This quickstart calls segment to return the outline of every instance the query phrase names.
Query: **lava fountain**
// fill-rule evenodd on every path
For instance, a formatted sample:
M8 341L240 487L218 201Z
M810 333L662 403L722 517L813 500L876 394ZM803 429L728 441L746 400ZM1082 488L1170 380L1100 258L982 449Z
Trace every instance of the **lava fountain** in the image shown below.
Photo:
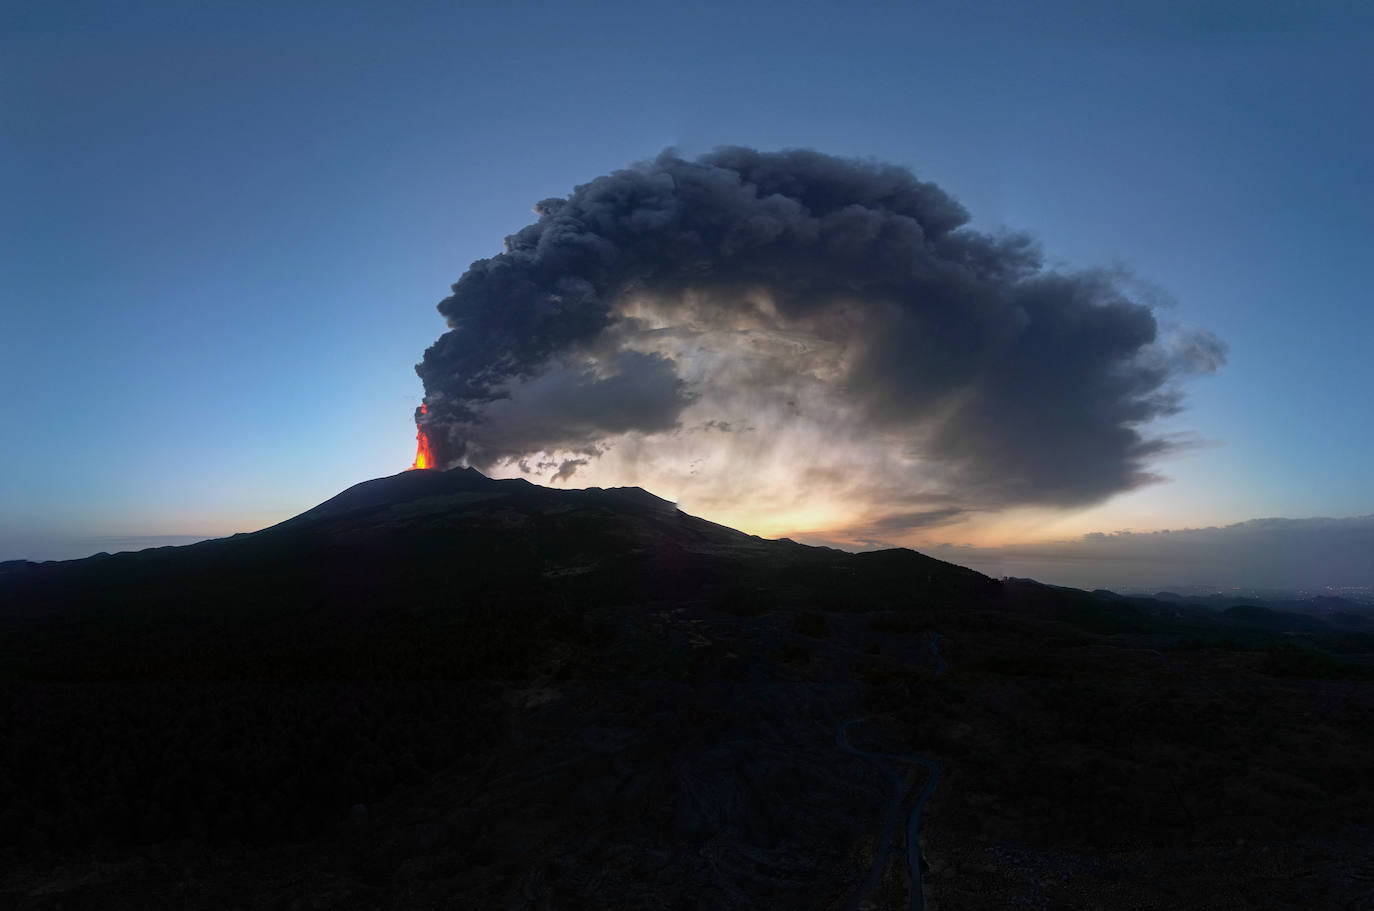
M432 444L426 431L423 426L417 426L417 449L415 459L411 469L431 469L437 467ZM427 414L427 406L422 403L420 410L421 414Z

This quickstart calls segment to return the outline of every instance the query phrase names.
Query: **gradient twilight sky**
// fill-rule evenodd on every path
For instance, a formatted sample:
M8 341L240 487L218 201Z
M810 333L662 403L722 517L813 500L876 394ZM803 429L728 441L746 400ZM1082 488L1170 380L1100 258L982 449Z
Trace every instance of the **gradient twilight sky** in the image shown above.
M17 3L0 17L0 222L4 284L0 299L0 559L61 557L255 529L293 515L359 480L397 472L413 457L412 411L422 392L412 366L446 326L433 308L473 260L500 252L503 238L532 221L532 204L672 146L690 157L727 143L766 149L801 147L904 164L962 201L978 229L1024 229L1039 238L1052 265L1126 267L1170 304L1160 316L1211 330L1229 345L1228 366L1189 385L1188 409L1158 429L1193 433L1202 442L1156 466L1171 479L1069 514L1022 510L902 542L1010 547L1092 533L1222 525L1260 517L1350 517L1374 513L1374 326L1367 248L1374 229L1373 11L1362 3L1065 3L635 3L351 4ZM761 532L824 539L825 527L781 528L744 512L713 517ZM1045 581L1090 584L1067 563L1059 554Z

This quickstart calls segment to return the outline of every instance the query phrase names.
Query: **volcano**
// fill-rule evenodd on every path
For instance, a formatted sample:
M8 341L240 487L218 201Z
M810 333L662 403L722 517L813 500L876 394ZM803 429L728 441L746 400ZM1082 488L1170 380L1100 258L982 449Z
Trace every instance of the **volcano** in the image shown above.
M193 544L44 564L12 563L6 578L10 622L66 626L65 674L91 660L90 674L138 674L155 666L195 676L236 677L245 672L223 649L226 622L271 623L313 638L309 655L283 654L271 673L290 676L329 658L367 668L393 617L427 607L461 617L481 604L493 610L553 612L619 604L736 598L757 590L760 599L805 605L852 604L867 596L892 605L910 596L898 578L920 579L923 592L984 599L999 586L978 573L905 550L863 555L763 539L687 515L670 503L639 488L555 490L520 480L494 480L468 467L444 471L417 469L355 485L304 513L263 531ZM88 642L81 618L112 613L139 629L137 636L112 648L119 631L102 629ZM5 656L8 667L40 667L47 658L11 647ZM354 639L359 653L348 659L334 653ZM104 665L116 659L124 670Z
M1273 859L1301 849L1307 870L1322 870L1323 905L1356 902L1371 810L1374 784L1358 770L1374 744L1374 696L1363 635L1302 614L1226 610L993 578L906 549L857 554L754 536L697 518L641 488L557 490L459 469L415 469L359 484L280 525L227 539L56 563L5 563L0 574L0 672L5 750L0 751L0 895L17 907L470 908L876 908L1052 906L1167 905L1184 888L1190 907L1310 905L1310 882L1273 880ZM1290 749L1269 749L1277 729Z

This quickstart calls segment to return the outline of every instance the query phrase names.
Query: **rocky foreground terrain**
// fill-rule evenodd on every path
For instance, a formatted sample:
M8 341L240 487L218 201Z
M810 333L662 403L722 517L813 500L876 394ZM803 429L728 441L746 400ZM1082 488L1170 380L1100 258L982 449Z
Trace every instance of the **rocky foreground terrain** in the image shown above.
M1024 580L997 580L905 550L854 554L753 537L688 516L640 489L560 491L458 471L416 471L363 484L278 527L219 541L59 563L0 566L0 906L30 909L855 908L1374 908L1374 684L1369 671L1374 642L1357 610L1348 623L1053 588Z

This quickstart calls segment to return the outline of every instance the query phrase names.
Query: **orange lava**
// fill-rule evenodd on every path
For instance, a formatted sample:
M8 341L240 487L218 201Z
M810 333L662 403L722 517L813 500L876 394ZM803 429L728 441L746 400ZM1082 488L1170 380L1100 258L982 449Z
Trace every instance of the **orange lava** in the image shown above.
M423 427L417 427L417 450L414 462L410 469L431 469L436 467L432 444ZM427 406L422 403L421 408L421 414L427 413Z

